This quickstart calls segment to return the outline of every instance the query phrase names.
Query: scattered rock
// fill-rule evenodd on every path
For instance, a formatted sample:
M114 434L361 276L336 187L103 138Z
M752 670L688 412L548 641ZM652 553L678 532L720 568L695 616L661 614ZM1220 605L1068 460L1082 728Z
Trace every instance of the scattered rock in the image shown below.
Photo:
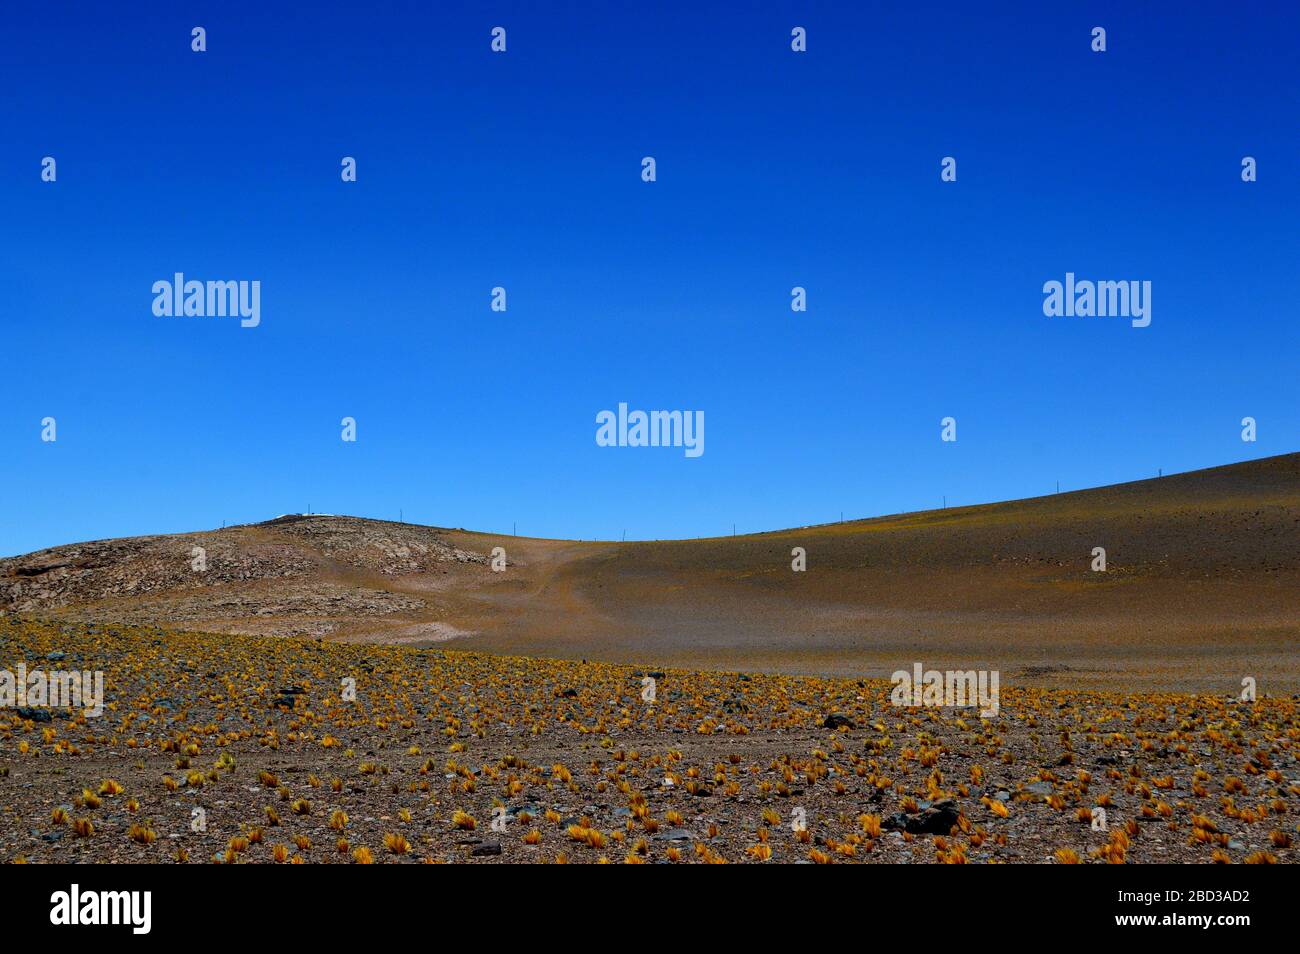
M934 834L945 835L949 834L953 826L957 824L960 812L954 799L946 799L935 803L918 814L910 815L900 812L890 816L882 821L882 828L889 830L904 831L913 834Z

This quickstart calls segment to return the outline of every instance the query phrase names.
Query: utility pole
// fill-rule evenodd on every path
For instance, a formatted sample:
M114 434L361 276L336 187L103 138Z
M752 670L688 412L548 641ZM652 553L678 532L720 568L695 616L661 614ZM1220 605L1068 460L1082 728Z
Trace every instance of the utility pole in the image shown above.
M946 495L944 495L943 498L943 509L946 509Z

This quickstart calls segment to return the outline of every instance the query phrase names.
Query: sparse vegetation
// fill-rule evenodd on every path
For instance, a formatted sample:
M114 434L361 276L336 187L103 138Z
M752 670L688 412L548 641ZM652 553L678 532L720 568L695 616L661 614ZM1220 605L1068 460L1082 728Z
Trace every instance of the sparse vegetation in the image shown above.
M0 749L21 753L22 810L9 818L7 859L59 860L310 863L445 860L565 862L982 862L1131 863L1149 860L1265 863L1292 862L1300 790L1278 766L1291 764L1300 740L1295 699L1278 696L1243 705L1224 697L1003 688L1000 718L984 721L965 711L891 708L888 682L662 671L658 706L642 704L638 671L617 666L366 645L337 644L0 619L0 639L44 654L72 644L112 675L104 721L61 715L49 726L0 712ZM354 674L365 705L344 705L333 690L339 673ZM293 709L278 706L265 686L304 686ZM208 831L191 830L190 803L198 797L208 809ZM62 842L31 841L31 829L70 832ZM821 725L831 711L849 718L855 727ZM938 803L955 806L940 824L928 823ZM0 782L14 803L18 771ZM505 805L508 836L495 823ZM1093 830L1101 807L1109 828Z

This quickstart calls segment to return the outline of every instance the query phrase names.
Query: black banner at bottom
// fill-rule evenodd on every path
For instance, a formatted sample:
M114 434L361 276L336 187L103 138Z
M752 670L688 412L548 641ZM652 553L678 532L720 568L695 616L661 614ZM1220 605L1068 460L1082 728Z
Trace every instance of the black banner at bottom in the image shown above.
M765 931L808 926L800 906L822 923L837 908L854 917L869 916L876 942L896 925L899 939L915 938L918 917L938 931L965 917L1004 928L1066 930L1082 940L1130 933L1150 937L1196 932L1225 941L1262 927L1280 930L1289 920L1280 873L1265 867L1119 866L965 866L898 866L862 872L848 880L729 882L587 882L582 878L569 885L530 867L503 881L467 872L398 871L396 866L350 866L351 874L318 866L228 868L214 865L179 869L130 866L9 866L4 890L7 939L15 941L29 933L77 934L77 940L111 938L127 945L169 942L232 931L247 939L263 928L298 942L373 940L378 930L416 924L440 913L461 924L511 923L549 929L566 925L581 934L581 920L594 915L619 919L640 908L649 925L672 909L688 925L694 908L705 923L722 916ZM756 905L702 900L701 889L712 885L737 902L746 895L726 891L761 892L772 903Z

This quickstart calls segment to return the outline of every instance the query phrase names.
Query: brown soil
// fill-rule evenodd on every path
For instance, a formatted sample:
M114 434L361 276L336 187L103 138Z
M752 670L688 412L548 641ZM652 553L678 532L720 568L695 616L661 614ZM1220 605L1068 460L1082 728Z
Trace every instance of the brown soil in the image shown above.
M512 654L717 669L880 677L919 661L932 668L998 669L1005 685L1059 685L1233 693L1247 675L1274 692L1300 689L1300 455L1293 454L1180 475L1022 501L902 515L739 537L665 542L597 543L516 538L345 517L290 518L216 531L79 544L0 561L0 608L50 618L132 622L254 634L323 636L340 641L441 645ZM488 555L499 545L510 560L506 572L492 573ZM207 572L190 570L192 546L207 549ZM1107 572L1091 571L1093 547L1106 549ZM806 549L807 572L791 571L791 550Z

